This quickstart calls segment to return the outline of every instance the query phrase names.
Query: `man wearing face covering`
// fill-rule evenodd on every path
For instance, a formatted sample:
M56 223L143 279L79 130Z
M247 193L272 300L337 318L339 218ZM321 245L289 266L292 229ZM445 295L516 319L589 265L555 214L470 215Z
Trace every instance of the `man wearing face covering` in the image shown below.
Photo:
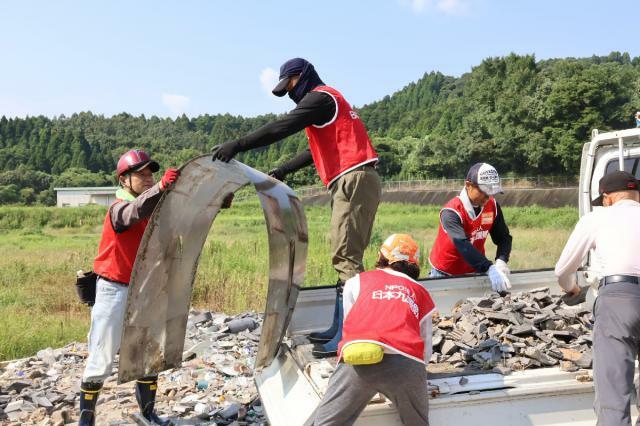
M287 93L297 106L286 115L237 140L218 145L213 150L213 160L230 161L237 153L269 145L305 129L309 142L309 148L283 164L269 171L269 175L281 181L285 176L313 163L320 178L332 195L331 239L333 268L338 272L337 292L332 326L324 332L312 333L309 337L316 345L313 351L315 357L334 356L342 336L343 311L342 306L342 288L346 280L364 271L362 258L370 239L374 219L381 196L381 182L375 168L378 158L360 118L340 92L322 82L312 64L301 58L294 58L284 63L280 69L280 80L271 93L282 98Z

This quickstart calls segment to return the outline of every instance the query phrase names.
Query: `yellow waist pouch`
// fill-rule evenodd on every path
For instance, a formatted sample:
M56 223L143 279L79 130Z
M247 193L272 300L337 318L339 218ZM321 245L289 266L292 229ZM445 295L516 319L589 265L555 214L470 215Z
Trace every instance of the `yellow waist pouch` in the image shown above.
M384 354L383 348L378 344L366 342L359 342L357 343L353 343L348 345L343 349L342 354L343 359L346 364L355 365L365 365L376 364L382 361Z

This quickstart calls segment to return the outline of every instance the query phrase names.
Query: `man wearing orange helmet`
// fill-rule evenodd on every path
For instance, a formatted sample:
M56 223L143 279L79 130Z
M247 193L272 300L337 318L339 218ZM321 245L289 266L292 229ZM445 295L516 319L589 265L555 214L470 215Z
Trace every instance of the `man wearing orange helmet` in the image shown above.
M114 359L119 349L125 313L129 283L133 266L141 240L149 219L163 192L169 189L179 178L179 170L172 168L167 169L159 183L154 184L153 173L159 170L159 164L143 151L131 149L118 160L116 174L120 187L116 193L116 200L110 207L105 218L97 256L94 262L94 270L97 276L95 303L92 308L91 317L91 326L88 338L89 353L81 384L79 426L94 426L96 416L95 409L99 393L106 378L111 375ZM153 423L166 426L171 424L170 420L161 419L154 411L155 396L157 387L157 376L138 379L136 386L136 397L143 417Z
M431 357L431 316L435 310L435 306L427 290L416 280L420 273L418 244L407 234L393 234L382 245L376 265L378 269L361 273L346 281L344 291L344 315L343 333L338 352L338 364L315 416L313 426L352 425L374 395L379 392L391 400L398 410L403 424L412 425L428 425L427 375L425 366Z

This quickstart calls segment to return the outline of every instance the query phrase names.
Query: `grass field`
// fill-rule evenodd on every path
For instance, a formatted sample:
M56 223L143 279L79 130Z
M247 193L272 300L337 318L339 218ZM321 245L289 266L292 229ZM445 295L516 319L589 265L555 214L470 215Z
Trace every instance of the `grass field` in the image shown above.
M96 252L105 209L96 207L73 209L33 207L0 207L0 360L22 357L48 346L57 347L74 340L85 341L89 323L89 310L78 302L74 286L77 269L90 269ZM262 210L257 201L236 202L230 210L222 212L216 219L202 254L196 280L193 302L195 306L230 313L251 309L259 311L263 306L266 290L268 247ZM514 239L510 265L512 269L527 269L553 266L577 218L577 210L573 208L549 209L530 207L526 208L505 208L504 213ZM365 255L366 267L372 267L379 246L387 235L397 232L410 233L421 245L424 263L437 231L439 208L398 204L382 204L379 209L370 246ZM329 207L306 207L310 239L305 285L333 284L337 277L331 266L328 236L329 226ZM490 241L487 248L490 258L496 251ZM426 266L422 275L429 271Z

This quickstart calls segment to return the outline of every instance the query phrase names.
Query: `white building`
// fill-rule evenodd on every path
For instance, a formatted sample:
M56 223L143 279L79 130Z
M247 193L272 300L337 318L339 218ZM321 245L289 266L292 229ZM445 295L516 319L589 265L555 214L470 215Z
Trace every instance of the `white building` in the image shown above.
M76 187L74 188L53 188L57 195L57 207L78 207L93 204L108 206L115 201L115 194L118 188L116 187Z

